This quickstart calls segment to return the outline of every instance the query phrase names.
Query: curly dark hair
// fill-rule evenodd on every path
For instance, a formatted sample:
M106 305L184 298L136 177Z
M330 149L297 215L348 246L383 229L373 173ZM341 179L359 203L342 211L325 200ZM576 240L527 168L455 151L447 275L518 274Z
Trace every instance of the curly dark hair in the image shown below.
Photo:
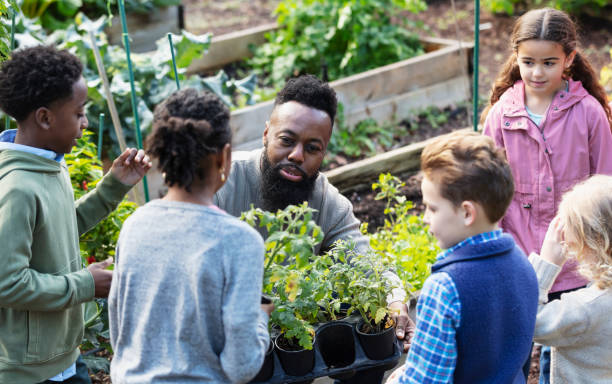
M194 89L184 89L174 93L155 108L152 132L147 138L146 143L147 150L151 156L159 160L158 168L165 174L165 183L169 186L177 185L189 191L195 178L206 179L205 170L201 165L202 159L210 154L217 153L231 140L231 130L229 124L230 113L223 102L215 95L207 91L199 92Z
M25 120L31 112L41 107L48 107L51 102L71 98L73 90L73 86L81 77L84 67L77 57L65 50L59 50L52 46L45 46L41 45L15 51L10 59L2 63L0 70L0 108L7 114L19 122Z
M303 75L299 77L290 79L283 88L277 95L275 101L275 106L283 104L290 101L295 101L306 106L326 112L330 118L333 126L337 108L337 99L335 91L329 85L312 75Z

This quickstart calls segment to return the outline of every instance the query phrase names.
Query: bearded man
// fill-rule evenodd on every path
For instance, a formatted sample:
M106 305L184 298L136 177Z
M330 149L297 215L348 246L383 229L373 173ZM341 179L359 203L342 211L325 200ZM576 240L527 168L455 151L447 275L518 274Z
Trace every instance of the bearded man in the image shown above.
M337 100L334 90L311 74L288 80L286 85L277 95L272 113L263 134L264 148L248 152L234 152L231 173L226 183L216 194L215 203L222 209L235 216L239 216L252 206L270 211L283 209L292 204L296 205L307 201L309 206L317 211L312 216L324 233L323 240L314 251L318 253L328 250L337 239L354 241L357 251L366 252L369 248L368 238L362 235L359 229L360 223L353 214L352 204L327 179L325 175L319 172L331 135L337 107ZM414 325L409 319L406 305L402 303L407 295L402 289L394 289L388 304L396 315L397 337L404 340L404 349L408 350L410 337ZM384 372L370 370L358 373L356 377L341 383L380 383ZM384 275L391 280L398 279L390 271ZM263 236L268 236L264 228L257 228Z

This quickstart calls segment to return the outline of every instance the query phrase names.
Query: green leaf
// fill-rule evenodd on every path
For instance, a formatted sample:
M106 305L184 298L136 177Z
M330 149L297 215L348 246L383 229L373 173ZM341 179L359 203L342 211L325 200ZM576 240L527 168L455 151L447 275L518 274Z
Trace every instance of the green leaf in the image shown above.
M104 372L106 373L110 372L110 363L107 358L90 355L80 355L88 368L94 372Z

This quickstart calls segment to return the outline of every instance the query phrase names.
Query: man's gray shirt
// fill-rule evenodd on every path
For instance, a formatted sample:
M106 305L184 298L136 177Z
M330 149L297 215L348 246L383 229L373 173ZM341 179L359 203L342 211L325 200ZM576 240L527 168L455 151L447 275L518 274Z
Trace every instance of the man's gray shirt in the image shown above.
M315 182L314 189L308 202L308 206L316 210L313 216L314 220L321 228L324 234L323 242L315 249L316 253L329 249L336 240L340 239L353 240L358 250L365 251L369 248L368 238L360 234L360 222L354 216L351 202L345 197L332 185L328 181L325 175L320 173ZM235 216L240 216L242 212L250 210L251 204L256 208L263 208L261 193L261 165L262 149L245 152L233 152L231 173L226 183L215 195L215 203L222 209ZM257 228L264 237L266 237L265 228Z

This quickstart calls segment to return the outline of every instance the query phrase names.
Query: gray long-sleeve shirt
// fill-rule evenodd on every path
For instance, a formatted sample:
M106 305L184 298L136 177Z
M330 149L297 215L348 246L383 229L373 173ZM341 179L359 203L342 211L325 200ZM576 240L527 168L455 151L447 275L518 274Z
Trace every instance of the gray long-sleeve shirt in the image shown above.
M269 341L267 329L268 316L259 308L263 273L263 243L260 235L246 224L217 209L194 204L156 200L140 208L125 222L118 242L114 275L109 300L109 313L111 341L115 354L111 366L112 383L240 383L248 382L260 369Z

